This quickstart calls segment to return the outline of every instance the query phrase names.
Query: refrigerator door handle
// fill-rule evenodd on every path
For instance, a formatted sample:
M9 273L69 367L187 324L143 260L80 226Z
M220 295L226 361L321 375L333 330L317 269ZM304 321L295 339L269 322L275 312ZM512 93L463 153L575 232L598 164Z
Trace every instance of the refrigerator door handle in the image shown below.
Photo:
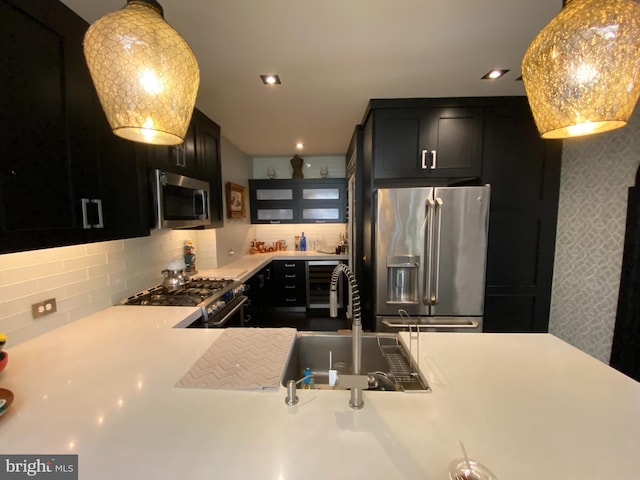
M434 278L431 293L431 304L434 305L438 303L440 275L440 256L441 234L442 212L442 205L443 203L441 198L436 198L435 202L435 216L436 218L434 234L435 237L433 255L433 262L434 266L432 268L434 272Z
M424 305L432 305L432 280L433 274L432 269L433 261L432 257L434 234L433 236L434 217L435 203L433 199L429 197L426 201L426 229L424 238L425 246L425 251L423 257L424 285L423 300Z
M451 329L477 329L480 323L476 321L465 323L444 323L440 324L436 323L421 323L411 322L399 323L387 320L383 320L382 323L385 326L391 328L415 328L417 327L425 329L428 328Z

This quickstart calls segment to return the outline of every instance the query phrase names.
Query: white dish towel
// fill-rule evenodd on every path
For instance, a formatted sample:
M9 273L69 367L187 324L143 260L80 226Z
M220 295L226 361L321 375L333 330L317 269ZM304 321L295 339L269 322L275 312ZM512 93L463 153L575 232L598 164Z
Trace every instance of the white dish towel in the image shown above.
M296 337L296 330L292 328L229 328L224 331L176 384L177 387L237 390L261 390L278 388Z

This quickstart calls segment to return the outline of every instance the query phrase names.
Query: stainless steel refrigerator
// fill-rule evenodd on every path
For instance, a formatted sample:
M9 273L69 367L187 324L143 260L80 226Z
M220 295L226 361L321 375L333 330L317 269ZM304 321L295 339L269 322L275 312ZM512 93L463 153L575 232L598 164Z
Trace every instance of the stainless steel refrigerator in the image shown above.
M482 332L490 191L490 186L466 187L431 187L378 189L375 231L376 315L376 331L406 330L410 325L419 324L422 330L463 331Z

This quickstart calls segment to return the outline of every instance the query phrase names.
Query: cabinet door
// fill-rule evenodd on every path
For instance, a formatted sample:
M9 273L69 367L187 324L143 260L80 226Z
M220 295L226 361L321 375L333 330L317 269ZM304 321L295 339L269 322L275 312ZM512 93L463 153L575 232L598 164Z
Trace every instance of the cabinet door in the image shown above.
M202 166L198 162L197 151L196 128L192 119L188 129L183 143L175 146L159 146L149 145L149 166L155 168L186 176L197 178Z
M381 110L375 111L374 178L379 179L401 179L463 177L478 177L481 171L482 139L482 108L408 108Z
M490 213L485 297L484 332L544 332L548 330L560 176L561 142L540 139L525 98L520 105L487 107L482 181L491 185L491 208Z
M334 178L314 181L303 179L281 180L250 180L251 215L252 223L344 223L346 219L346 179Z
M344 223L346 220L346 179L326 179L318 182L308 181L300 182L298 199L299 217L301 223Z
M1 0L0 5L0 89L4 92L0 101L0 223L0 252L6 252L71 244L83 241L86 233L81 226L81 198L96 196L98 175L94 115L97 103L82 52L82 39L87 24L59 2L50 2Z
M213 228L223 226L222 182L221 163L220 127L216 124L200 111L194 110L192 123L195 127L196 141L196 152L197 160L196 164L198 169L197 178L201 178L209 182L211 186L211 220Z
M150 231L149 206L149 188L146 170L146 145L126 140L112 134L105 117L99 125L101 133L99 145L100 179L100 196L103 213L103 228L90 230L91 240L111 240L149 235Z
M265 223L269 224L290 223L298 222L298 217L294 208L294 204L296 192L294 183L289 181L257 180L250 180L250 206L252 223Z

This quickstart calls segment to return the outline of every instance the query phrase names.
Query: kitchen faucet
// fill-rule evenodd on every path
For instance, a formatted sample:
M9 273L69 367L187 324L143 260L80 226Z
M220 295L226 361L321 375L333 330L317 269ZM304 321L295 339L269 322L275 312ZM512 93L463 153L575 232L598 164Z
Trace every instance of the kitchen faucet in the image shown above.
M357 381L361 373L362 341L362 328L360 302L359 290L355 276L347 264L339 263L334 269L332 274L330 286L330 317L334 318L337 317L337 287L340 274L344 273L348 280L349 292L349 301L352 307L352 353L353 375L347 377L353 377L355 381L351 388L351 396L349 404L351 408L358 409L362 408L364 403L362 397L362 382Z

